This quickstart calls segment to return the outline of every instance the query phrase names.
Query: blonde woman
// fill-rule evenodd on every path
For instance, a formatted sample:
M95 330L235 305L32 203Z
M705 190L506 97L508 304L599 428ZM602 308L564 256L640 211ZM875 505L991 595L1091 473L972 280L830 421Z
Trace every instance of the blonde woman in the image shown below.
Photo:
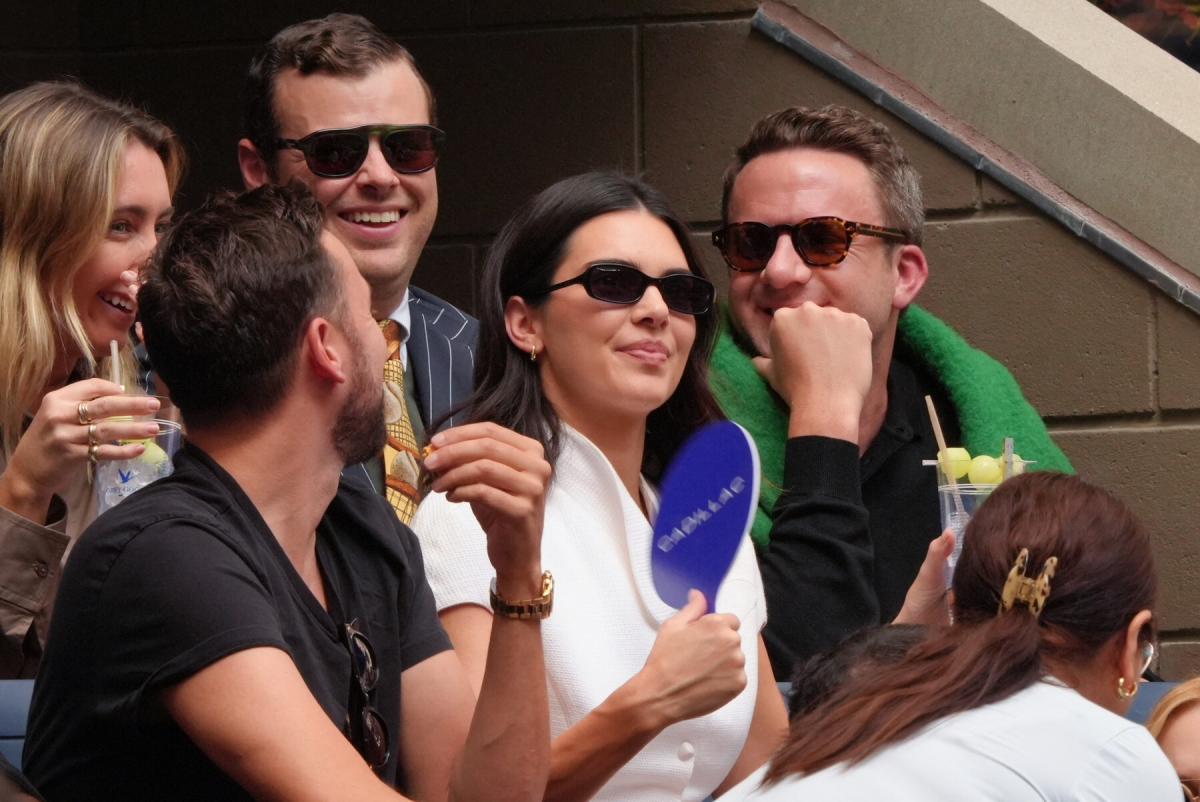
M1175 769L1183 786L1186 799L1192 802L1200 798L1200 712L1200 676L1196 676L1182 683L1165 694L1155 707L1147 721L1146 727L1155 738Z
M121 387L103 379L111 341L117 340L128 363L128 332L134 321L138 275L172 213L171 200L185 159L179 140L167 126L132 107L102 97L73 82L41 82L0 98L0 603L0 677L32 676L44 640L61 564L78 534L97 514L89 479L89 462L135 457L145 446L111 443L150 436L153 424L111 421L107 418L147 414L158 407L154 398L125 396Z

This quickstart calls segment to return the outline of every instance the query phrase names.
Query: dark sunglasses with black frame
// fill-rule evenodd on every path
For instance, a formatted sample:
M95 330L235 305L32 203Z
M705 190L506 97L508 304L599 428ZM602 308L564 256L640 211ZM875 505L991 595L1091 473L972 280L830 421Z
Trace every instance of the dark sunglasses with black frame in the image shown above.
M849 221L837 217L826 216L806 219L794 224L771 225L758 222L743 222L730 224L712 233L712 240L731 269L741 272L763 271L774 253L779 237L785 233L789 235L795 249L806 264L816 267L829 267L840 263L846 258L854 238L859 235L872 236L907 244L912 241L910 235L902 230Z
M649 276L631 265L616 263L594 263L577 277L548 287L539 297L572 285L581 284L589 296L600 301L625 305L634 303L641 299L647 288L652 285L658 289L667 307L676 312L689 315L702 315L710 311L715 295L714 285L706 279L691 273L675 273L657 278Z
M377 772L385 766L390 756L389 736L385 722L371 704L371 694L379 681L379 672L374 650L366 636L358 629L358 620L343 625L346 641L352 658L353 680L361 693L360 704L361 710L356 718L352 713L347 713L348 733L351 741L370 767Z
M403 125L371 124L352 128L319 130L299 139L277 139L276 146L282 149L296 149L301 151L311 172L318 176L329 178L340 178L354 174L366 160L372 136L378 136L382 152L388 165L398 173L411 174L425 172L436 165L446 134L432 125Z

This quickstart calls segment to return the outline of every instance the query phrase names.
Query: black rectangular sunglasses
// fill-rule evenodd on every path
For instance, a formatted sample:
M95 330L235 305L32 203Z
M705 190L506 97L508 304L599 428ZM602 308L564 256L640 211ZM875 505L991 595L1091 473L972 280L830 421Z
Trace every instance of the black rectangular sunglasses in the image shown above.
M691 315L701 315L707 313L711 307L715 294L715 289L711 282L699 276L689 273L670 274L659 278L652 277L630 265L615 263L598 263L590 266L577 277L548 287L542 295L576 284L583 285L588 295L594 299L617 304L633 304L642 298L647 287L651 285L657 287L666 305L675 312Z
M369 150L371 136L378 136L383 156L390 167L398 173L412 174L427 171L436 165L446 134L432 125L397 125L373 124L351 128L318 130L300 139L277 139L276 147L301 150L311 172L321 177L334 178L346 177L356 172L363 165Z

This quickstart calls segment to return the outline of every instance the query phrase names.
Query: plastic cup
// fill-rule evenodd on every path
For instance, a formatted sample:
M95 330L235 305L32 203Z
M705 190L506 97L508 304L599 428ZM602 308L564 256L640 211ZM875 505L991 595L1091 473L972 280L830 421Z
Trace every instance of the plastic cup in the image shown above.
M963 473L970 461L963 461L959 464L949 460L944 466L941 462L936 464L939 485L938 490L942 525L943 530L949 529L954 533L955 539L953 551L947 559L944 571L945 585L948 590L951 586L955 569L961 553L966 526L978 507L991 493L997 484L974 484L951 480L945 471L949 468L958 473Z
M139 416L134 420L157 423L159 432L151 438L146 438L146 449L140 456L129 460L101 461L96 465L94 486L97 494L99 513L104 513L138 490L161 478L168 476L173 472L173 457L181 444L182 430L177 410L166 398L160 397L160 410L152 416Z

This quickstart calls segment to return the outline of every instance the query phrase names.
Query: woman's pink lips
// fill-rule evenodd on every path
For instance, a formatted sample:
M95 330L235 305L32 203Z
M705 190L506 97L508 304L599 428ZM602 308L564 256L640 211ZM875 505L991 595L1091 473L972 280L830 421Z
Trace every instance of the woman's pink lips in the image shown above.
M659 341L651 340L643 340L620 348L619 351L646 363L657 364L665 362L668 356L668 351L665 345Z
M136 316L136 301L124 293L102 292L97 295L104 308L116 315L128 318L131 320ZM119 300L134 307L134 309L125 309L113 303L104 297L106 295Z

